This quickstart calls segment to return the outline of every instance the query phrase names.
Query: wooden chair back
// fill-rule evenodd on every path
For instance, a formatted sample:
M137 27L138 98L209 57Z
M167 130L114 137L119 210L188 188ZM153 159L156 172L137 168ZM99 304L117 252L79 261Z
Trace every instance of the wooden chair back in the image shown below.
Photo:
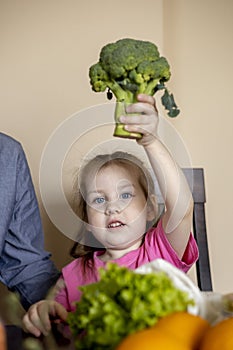
M194 202L193 225L193 233L198 245L199 251L199 258L196 264L197 282L200 290L205 291L212 291L212 282L210 264L207 232L206 223L205 208L206 198L205 189L204 168L187 168L183 169L184 173L192 191Z
M205 191L204 170L203 168L184 168L183 171L185 175L189 185L192 192L194 202L193 223L193 233L197 243L199 250L199 258L196 264L196 270L197 284L201 291L212 291L212 282L210 264L207 233L206 224L205 207L206 199ZM160 212L162 212L164 205L160 192L158 195L158 200L160 208Z

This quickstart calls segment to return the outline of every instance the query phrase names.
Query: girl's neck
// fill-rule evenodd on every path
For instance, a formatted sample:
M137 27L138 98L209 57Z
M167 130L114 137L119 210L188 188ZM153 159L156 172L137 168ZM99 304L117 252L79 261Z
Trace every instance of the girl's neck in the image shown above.
M123 250L117 249L107 248L103 254L99 256L99 259L105 262L109 261L113 261L118 259L122 257L128 253L139 248L141 244L141 242L137 242L137 243L127 248L121 249Z

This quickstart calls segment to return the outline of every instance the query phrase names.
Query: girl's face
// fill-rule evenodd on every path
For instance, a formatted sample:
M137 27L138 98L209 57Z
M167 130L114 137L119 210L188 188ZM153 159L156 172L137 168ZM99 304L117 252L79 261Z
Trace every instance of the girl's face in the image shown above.
M99 170L95 176L87 175L86 190L87 188L87 206L88 228L96 238L100 242L108 249L120 250L135 247L135 250L141 243L142 237L146 230L146 224L148 219L147 206L145 195L138 181L138 174L130 168L125 168L121 165L113 164Z

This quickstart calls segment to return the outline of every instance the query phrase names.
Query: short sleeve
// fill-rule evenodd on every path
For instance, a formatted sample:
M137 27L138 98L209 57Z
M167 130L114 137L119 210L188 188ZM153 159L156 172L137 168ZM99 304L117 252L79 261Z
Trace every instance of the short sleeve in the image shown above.
M198 250L197 244L194 238L192 233L190 231L190 236L183 257L180 259L168 240L162 226L162 221L160 220L156 228L151 228L146 235L145 242L146 247L151 257L151 259L154 254L154 258L161 258L169 262L178 268L185 272L187 272L197 260L199 255Z

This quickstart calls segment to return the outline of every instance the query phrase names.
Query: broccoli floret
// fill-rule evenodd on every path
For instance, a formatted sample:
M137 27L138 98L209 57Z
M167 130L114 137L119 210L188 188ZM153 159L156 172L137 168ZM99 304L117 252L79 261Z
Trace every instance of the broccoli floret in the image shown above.
M178 115L179 111L175 103L173 95L169 93L164 83L169 80L171 75L169 65L166 58L160 56L157 46L151 42L127 38L119 40L114 43L109 43L102 48L100 53L99 62L91 66L89 72L90 81L93 91L98 92L103 92L110 89L115 96L117 102L115 114L115 119L117 124L114 133L115 136L126 137L141 137L141 135L135 134L133 135L125 131L123 127L119 122L119 118L124 112L124 108L125 104L133 103L137 101L137 94L144 93L153 96L159 90L164 89L165 91L161 99L164 106L168 111L169 117L174 117Z

